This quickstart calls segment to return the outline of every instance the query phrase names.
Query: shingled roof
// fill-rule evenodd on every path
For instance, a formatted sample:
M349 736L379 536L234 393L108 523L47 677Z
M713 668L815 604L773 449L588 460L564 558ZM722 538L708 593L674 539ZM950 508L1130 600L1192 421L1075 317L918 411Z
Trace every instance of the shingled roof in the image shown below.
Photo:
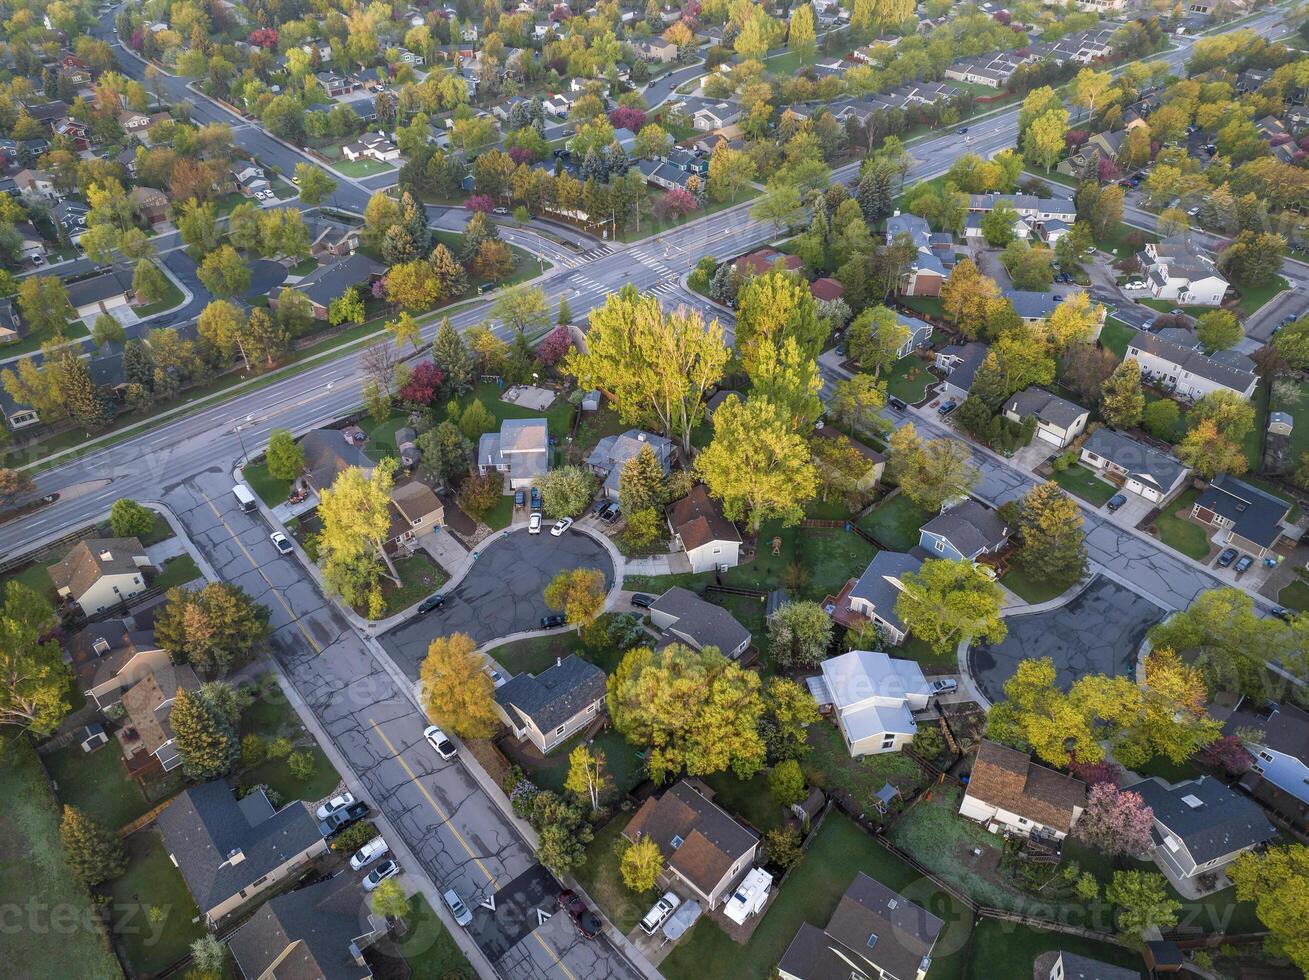
M740 542L741 538L734 524L724 516L720 506L710 498L705 486L697 483L685 496L668 507L666 513L670 526L675 534L680 537L684 548L690 551L716 540Z
M341 873L332 878L272 898L229 938L229 947L244 977L260 977L275 966L271 975L281 979L313 978L317 980L364 980L374 975L369 967L356 962L351 947L352 941L371 932L365 897L351 874Z
M78 599L103 576L136 573L142 566L136 559L145 560L146 556L140 541L135 537L120 538L100 538L86 539L79 543L59 562L49 568L49 575L57 590L68 588L74 599Z
M982 741L970 778L966 794L993 806L997 806L1065 833L1071 830L1076 808L1085 808L1087 789L1083 782L1035 763L1024 753L992 741Z
M568 721L589 705L604 697L606 686L606 675L599 667L574 655L570 655L538 674L519 673L495 691L495 699L501 705L530 719L540 732L549 732Z

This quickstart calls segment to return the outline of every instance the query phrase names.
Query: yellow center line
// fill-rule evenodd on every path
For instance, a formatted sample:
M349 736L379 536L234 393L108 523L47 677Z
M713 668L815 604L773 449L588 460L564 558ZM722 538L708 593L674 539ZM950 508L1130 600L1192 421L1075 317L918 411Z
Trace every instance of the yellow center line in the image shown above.
M405 771L411 781L419 790L432 808L451 831L465 851L483 873L493 887L498 889L498 881L487 869L480 858L476 856L463 836L410 767L400 753L374 720L369 718L370 725Z
M288 604L280 592L273 585L264 573L261 565L256 561L224 518L222 514L213 502L206 494L202 496L231 538L235 542L252 566L259 574L283 608L316 653L321 653L321 648Z
M569 980L578 980L572 972L562 961L555 950L542 938L539 932L535 931L532 934L540 944L551 956L555 964L561 968Z

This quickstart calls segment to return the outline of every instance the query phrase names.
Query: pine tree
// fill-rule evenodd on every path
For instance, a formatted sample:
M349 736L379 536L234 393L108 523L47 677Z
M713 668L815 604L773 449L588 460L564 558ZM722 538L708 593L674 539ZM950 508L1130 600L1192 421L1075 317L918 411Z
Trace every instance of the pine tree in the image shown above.
M420 251L409 230L405 225L393 225L387 229L383 236L381 251L383 260L389 265L395 265L412 261L419 256Z
M1023 544L1015 557L1015 563L1030 575L1058 583L1073 584L1082 578L1088 567L1081 513L1077 503L1052 480L1035 486L1022 500L1018 525Z
M468 286L467 274L465 268L454 256L445 244L439 242L431 253L430 260L434 277L439 284L442 297L446 299L456 298L467 292Z
M401 223L409 235L415 246L416 252L420 254L426 253L431 244L431 232L429 227L425 210L421 204L415 201L410 192L405 190L401 198Z
M92 378L85 361L74 355L66 353L60 358L60 391L70 414L78 423L88 428L97 428L108 424L113 419L113 412L107 400Z
M472 261L477 255L483 243L490 240L499 240L498 228L488 220L484 212L479 211L474 213L465 227L462 240L461 261L466 264Z
M445 383L453 393L460 394L471 389L476 367L474 359L458 332L454 329L448 317L444 317L434 340L432 352L433 363L443 372Z
M170 717L170 721L182 759L182 768L188 778L202 781L221 777L229 771L239 754L239 743L227 722L216 716L198 695L181 688L174 702Z
M567 300L566 296L561 295L559 305L557 323L561 325L571 324L572 320L572 312Z
M93 886L122 875L126 868L125 853L121 841L78 808L65 805L60 826L60 833L69 866L86 885Z
M1139 362L1131 358L1123 362L1104 383L1101 390L1101 413L1107 423L1115 428L1122 429L1134 427L1139 423L1145 407L1145 398L1141 388L1141 374Z
M638 454L627 461L620 472L619 487L620 506L625 514L631 515L648 508L659 507L663 505L664 472L651 446L647 444L642 446Z

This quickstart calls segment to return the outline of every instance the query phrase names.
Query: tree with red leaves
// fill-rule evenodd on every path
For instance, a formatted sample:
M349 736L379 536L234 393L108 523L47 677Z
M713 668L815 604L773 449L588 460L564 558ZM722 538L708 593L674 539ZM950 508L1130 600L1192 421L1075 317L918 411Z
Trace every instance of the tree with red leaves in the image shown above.
M434 363L424 361L413 370L408 382L399 391L399 397L404 401L420 406L430 404L439 391L444 379L443 373Z
M1111 761L1103 760L1098 762L1083 762L1073 761L1069 767L1072 774L1083 781L1092 786L1102 783L1107 783L1118 786L1120 777L1120 770Z
M1203 764L1225 770L1229 775L1238 776L1248 771L1253 763L1253 759L1240 738L1234 734L1222 736L1200 751L1199 758Z
M1144 856L1152 847L1153 812L1139 794L1128 790L1121 790L1109 783L1101 782L1091 787L1086 807L1073 830L1079 838L1111 855Z
M279 36L278 32L275 28L262 27L256 29L251 32L248 38L248 43L255 46L271 50L278 46Z
M656 201L655 208L656 214L662 218L671 216L680 218L692 213L698 209L699 205L694 195L685 189L679 188L669 191Z
M1106 183L1117 180L1121 175L1120 171L1116 163L1112 158L1105 156L1101 156L1098 161L1097 166L1097 176L1101 183Z
M646 113L642 110L624 106L619 106L610 112L608 117L611 124L615 129L625 128L634 133L644 126L647 118Z
M468 198L465 203L465 207L471 211L487 213L491 212L495 206L494 199L487 195L473 195Z
M511 147L508 151L508 155L515 165L519 165L532 162L535 155L531 150L525 147Z
M555 7L548 16L549 21L555 23L565 22L571 19L573 15L569 7L565 4L560 4Z
M536 355L539 362L545 366L552 366L560 361L573 346L571 334L564 326L559 326L544 337L536 348Z

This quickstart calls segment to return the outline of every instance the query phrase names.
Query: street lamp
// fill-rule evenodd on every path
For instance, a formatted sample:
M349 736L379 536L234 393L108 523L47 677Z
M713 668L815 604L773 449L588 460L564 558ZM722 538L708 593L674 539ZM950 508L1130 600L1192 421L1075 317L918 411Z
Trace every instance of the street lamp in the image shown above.
M233 428L233 432L238 435L238 438L241 445L242 453L242 467L248 458L248 456L244 444L242 432L242 424L238 421Z

